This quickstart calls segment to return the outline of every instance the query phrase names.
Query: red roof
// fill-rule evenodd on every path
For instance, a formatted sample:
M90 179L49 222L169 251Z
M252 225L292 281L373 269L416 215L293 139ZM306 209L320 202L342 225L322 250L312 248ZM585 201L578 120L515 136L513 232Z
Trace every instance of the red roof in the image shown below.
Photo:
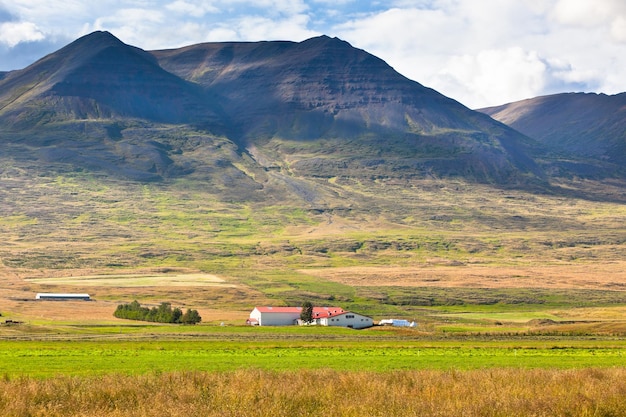
M345 313L346 311L339 307L313 307L313 318L330 317L341 314ZM264 313L295 313L300 314L302 307L279 307L263 306L261 307L257 306L256 308L259 312Z

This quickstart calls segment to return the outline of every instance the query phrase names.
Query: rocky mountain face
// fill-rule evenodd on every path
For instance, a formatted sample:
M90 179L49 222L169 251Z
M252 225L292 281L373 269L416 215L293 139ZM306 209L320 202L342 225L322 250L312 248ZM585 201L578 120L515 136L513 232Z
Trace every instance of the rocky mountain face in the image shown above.
M602 176L624 175L626 163L626 93L611 95L587 93L567 93L539 97L489 108L478 110L541 142L552 155L553 165L562 173L567 171L571 175Z
M286 42L234 43L210 43L174 50L152 52L163 68L187 80L198 84L222 97L227 111L241 127L239 134L250 140L277 135L289 139L316 139L322 137L360 137L364 131L430 134L442 128L470 131L480 131L485 123L485 119L435 91L407 79L396 72L383 61L338 39L322 36L299 43Z
M533 139L397 73L383 61L340 40L323 36L300 42L209 43L177 49L147 52L123 43L108 32L93 32L22 70L2 74L0 81L0 142L5 150L3 158L32 162L31 167L96 171L142 181L184 177L199 179L218 190L245 197L258 190L289 189L307 200L312 193L307 179L343 177L370 178L461 177L474 181L504 184L524 184L544 181L544 172L535 161L538 145Z
M133 118L159 122L184 123L196 119L199 114L215 116L215 106L192 85L162 69L151 54L123 43L106 31L86 36L58 51L38 61L24 70L11 72L3 79L0 88L1 117L4 124L27 129L37 124L79 120Z

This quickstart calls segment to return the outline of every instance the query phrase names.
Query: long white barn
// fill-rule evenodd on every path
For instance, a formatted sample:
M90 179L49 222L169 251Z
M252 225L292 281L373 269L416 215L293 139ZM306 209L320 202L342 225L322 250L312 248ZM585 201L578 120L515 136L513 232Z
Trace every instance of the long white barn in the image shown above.
M36 300L44 300L63 301L67 301L80 300L87 301L91 300L90 296L89 294L73 293L37 293L36 296Z

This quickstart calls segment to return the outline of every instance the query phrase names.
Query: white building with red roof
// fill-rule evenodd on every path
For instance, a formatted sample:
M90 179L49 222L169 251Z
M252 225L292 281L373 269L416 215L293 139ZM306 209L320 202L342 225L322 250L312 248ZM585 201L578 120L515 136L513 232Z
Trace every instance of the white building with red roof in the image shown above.
M356 329L370 327L373 325L373 320L369 317L346 311L339 307L313 307L313 320L315 324L326 326L339 326L355 328ZM274 307L266 306L260 307L258 306L253 309L247 322L247 324L265 326L281 326L298 324L303 307Z
M352 312L345 311L343 312L326 317L321 317L316 320L318 325L327 326L338 326L359 329L365 328L373 326L373 319L369 317Z

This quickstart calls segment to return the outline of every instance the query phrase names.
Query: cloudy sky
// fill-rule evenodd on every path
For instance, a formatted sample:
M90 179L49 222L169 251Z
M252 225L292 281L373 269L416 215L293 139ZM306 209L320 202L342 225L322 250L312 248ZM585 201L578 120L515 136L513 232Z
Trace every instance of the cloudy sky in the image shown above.
M474 108L504 103L540 95L571 91L602 92L610 94L626 91L626 0L272 0L0 0L0 71L24 68L37 59L94 30L108 30L123 41L147 50L177 47L207 41L302 40L322 34L338 37L383 59L404 75Z

